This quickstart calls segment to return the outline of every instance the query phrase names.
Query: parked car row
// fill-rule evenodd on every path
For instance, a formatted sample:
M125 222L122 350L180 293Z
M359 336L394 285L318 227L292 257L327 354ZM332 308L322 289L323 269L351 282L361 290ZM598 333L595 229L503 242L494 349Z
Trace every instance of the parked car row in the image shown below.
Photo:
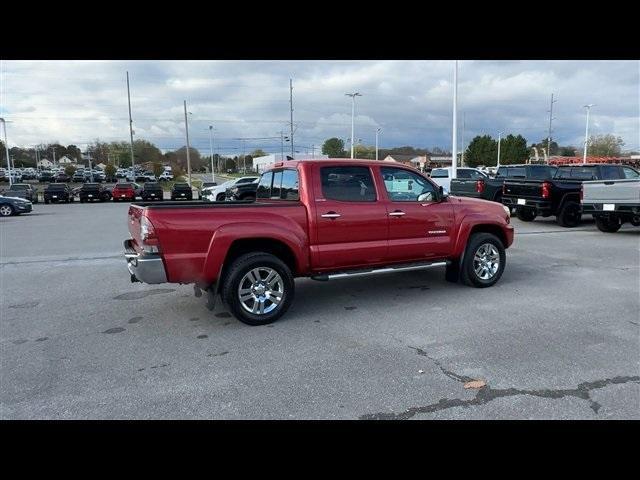
M486 199L501 203L514 211L521 221L529 222L540 216L544 218L555 216L558 224L564 227L571 228L579 225L583 214L589 214L593 216L599 229L603 231L617 231L624 222L640 225L640 189L637 185L640 181L640 173L630 166L610 164L582 164L557 166L533 164L500 166L494 179L475 169L457 169L457 178L449 181L451 195ZM435 171L437 177L432 179L438 183L438 177L447 177Z

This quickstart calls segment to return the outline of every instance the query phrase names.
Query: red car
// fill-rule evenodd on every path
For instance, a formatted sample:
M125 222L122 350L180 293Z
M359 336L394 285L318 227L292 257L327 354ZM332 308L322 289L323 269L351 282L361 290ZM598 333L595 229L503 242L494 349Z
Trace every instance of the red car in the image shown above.
M112 191L112 197L113 201L134 201L140 194L136 184L132 183L116 183Z
M129 209L129 230L132 238L125 241L125 255L132 281L150 283L194 283L196 297L207 291L211 309L219 292L237 319L252 326L272 323L287 311L295 295L294 277L307 277L322 281L347 276L411 270L446 265L446 279L476 287L487 287L497 283L506 265L505 249L513 243L514 233L508 208L494 202L450 196L420 172L397 163L357 160L307 160L276 163L260 177L255 203L239 202L212 203L192 202L166 202L162 205L131 205Z

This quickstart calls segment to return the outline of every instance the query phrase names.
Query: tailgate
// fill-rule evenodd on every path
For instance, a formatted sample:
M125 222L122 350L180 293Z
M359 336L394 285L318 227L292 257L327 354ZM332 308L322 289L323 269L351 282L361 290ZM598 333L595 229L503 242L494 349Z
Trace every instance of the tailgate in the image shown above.
M542 198L542 180L505 180L504 185L504 192L503 196L515 197L529 199L537 199Z
M450 194L456 196L460 196L480 198L481 194L477 191L476 184L477 180L473 179L462 179L456 178L450 180Z
M630 179L625 180L599 181L587 181L583 182L583 203L603 203L626 204L640 204L640 180Z
M141 224L140 226L141 218L145 207L134 205L130 205L128 213L128 228L131 236L135 241L136 249L140 249L139 245L141 245Z

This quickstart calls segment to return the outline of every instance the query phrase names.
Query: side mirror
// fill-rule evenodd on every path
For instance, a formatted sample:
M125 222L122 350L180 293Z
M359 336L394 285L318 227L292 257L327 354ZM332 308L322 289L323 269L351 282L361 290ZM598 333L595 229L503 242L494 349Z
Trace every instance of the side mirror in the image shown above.
M441 186L439 188L440 198L443 199L447 198L449 196L449 192L445 187Z

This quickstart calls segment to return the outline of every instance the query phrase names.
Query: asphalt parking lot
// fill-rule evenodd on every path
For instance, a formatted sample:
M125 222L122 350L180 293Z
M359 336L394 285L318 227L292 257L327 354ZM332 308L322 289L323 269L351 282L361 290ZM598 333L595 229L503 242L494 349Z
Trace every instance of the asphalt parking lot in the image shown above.
M232 318L221 304L211 313L190 286L131 284L122 253L122 241L127 237L127 204L102 203L73 205L35 205L33 214L0 219L0 418L6 419L640 419L640 228L627 226L614 235L599 232L591 220L575 230L558 227L551 218L526 224L514 219L517 240L507 252L507 266L501 281L491 289L477 289L446 283L443 268L319 283L305 279L297 280L296 300L287 315L273 325L251 328ZM464 389L464 383L472 379L484 380L487 386L479 390Z

